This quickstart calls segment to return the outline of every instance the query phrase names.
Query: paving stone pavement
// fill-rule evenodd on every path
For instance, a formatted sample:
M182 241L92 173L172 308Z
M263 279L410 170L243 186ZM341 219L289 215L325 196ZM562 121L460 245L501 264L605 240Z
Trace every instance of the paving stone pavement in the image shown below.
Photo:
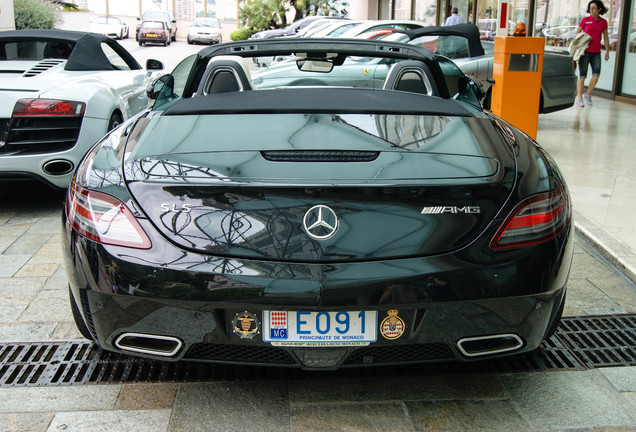
M62 387L9 387L0 389L0 431L328 431L519 431L636 432L636 367L618 367L580 371L462 374L375 378L371 381L353 377L348 378L288 380L283 379L240 382L111 384ZM81 338L72 321L60 244L60 216L64 195L40 187L28 187L12 192L0 192L0 342L73 340ZM586 315L636 313L636 285L619 272L589 244L577 236L565 311L565 315Z

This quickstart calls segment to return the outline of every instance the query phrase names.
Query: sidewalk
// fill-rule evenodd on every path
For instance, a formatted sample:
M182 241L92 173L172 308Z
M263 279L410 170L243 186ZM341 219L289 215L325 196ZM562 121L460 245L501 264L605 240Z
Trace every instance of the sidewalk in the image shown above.
M593 106L582 108L574 107L539 117L537 140L555 159L566 179L573 199L574 215L577 231L582 237L596 246L599 251L630 279L636 281L636 106L593 96Z

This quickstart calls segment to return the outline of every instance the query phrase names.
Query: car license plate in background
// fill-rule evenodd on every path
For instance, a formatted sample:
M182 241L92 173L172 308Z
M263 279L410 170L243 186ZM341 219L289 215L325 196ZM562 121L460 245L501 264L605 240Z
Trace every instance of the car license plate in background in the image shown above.
M365 346L377 340L377 311L346 311L334 312L282 311L263 311L263 340L277 346Z

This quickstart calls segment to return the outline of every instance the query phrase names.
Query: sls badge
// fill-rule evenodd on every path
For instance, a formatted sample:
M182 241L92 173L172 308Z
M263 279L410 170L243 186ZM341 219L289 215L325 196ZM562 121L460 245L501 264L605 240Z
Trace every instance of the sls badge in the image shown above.
M399 338L404 332L405 328L405 324L403 320L398 316L398 310L388 310L388 315L381 323L380 327L380 331L384 338L391 340Z
M259 322L257 316L254 314L245 311L242 313L238 313L233 320L233 332L243 339L250 339L256 335L259 331Z

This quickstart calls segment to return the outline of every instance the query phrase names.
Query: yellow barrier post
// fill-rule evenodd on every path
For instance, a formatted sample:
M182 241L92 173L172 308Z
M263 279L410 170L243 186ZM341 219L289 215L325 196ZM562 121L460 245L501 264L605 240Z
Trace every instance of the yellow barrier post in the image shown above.
M536 140L541 89L541 81L545 41L543 37L520 37L496 36L493 74L494 82L491 97L491 109L494 114L520 129Z

